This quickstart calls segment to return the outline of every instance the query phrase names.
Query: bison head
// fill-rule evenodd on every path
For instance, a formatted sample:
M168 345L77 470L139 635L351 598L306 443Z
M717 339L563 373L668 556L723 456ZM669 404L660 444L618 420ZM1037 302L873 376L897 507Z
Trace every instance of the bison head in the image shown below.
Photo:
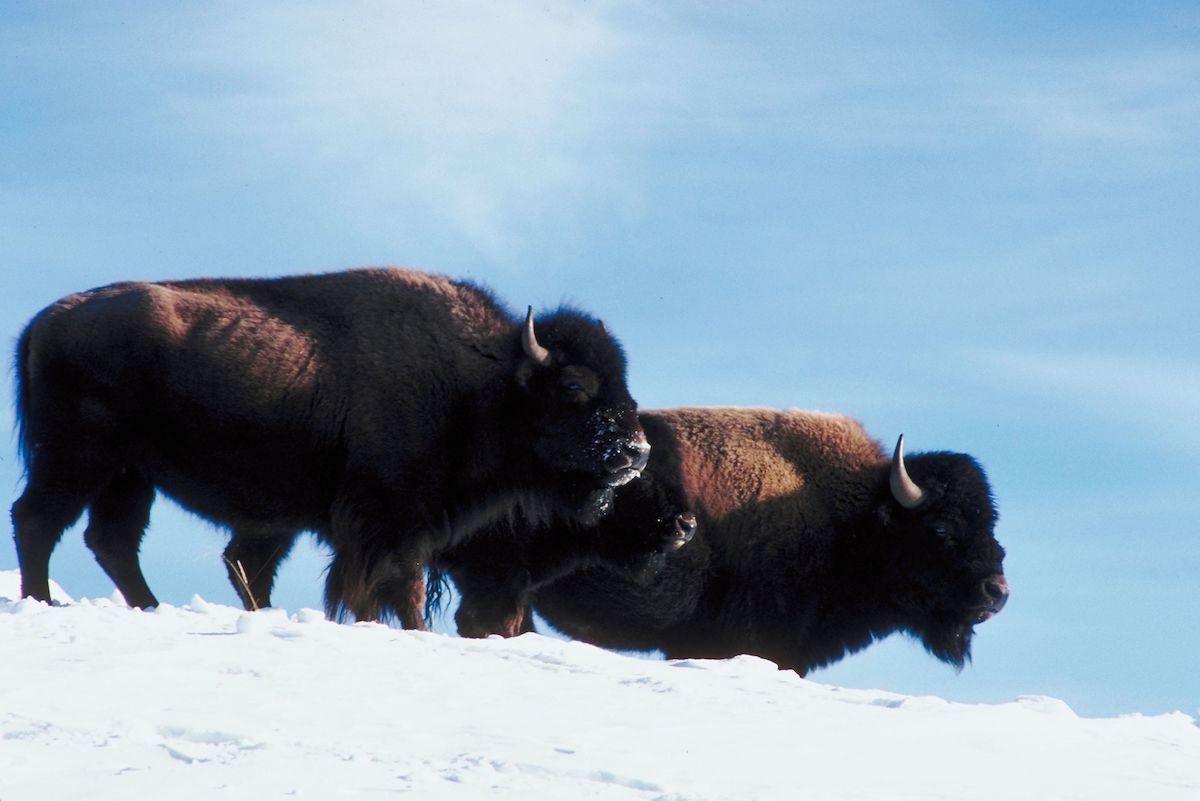
M653 470L647 477L617 491L612 511L599 525L598 533L603 555L609 560L631 569L633 577L639 581L649 580L661 572L669 555L681 549L694 538L698 529L698 521L683 490L674 484L662 480Z
M609 490L639 476L647 464L650 447L637 417L637 407L626 386L625 359L620 347L602 323L572 310L562 310L534 324L533 311L530 307L521 335L523 359L517 373L534 456L542 465L554 471L581 476L591 487ZM606 504L612 499L610 490L602 503Z
M926 453L905 460L901 435L890 468L889 497L880 509L890 558L890 581L909 629L919 636L927 649L938 658L960 668L969 658L974 627L1003 609L1009 592L1002 568L1004 551L992 534L997 517L985 472L971 456L953 453Z

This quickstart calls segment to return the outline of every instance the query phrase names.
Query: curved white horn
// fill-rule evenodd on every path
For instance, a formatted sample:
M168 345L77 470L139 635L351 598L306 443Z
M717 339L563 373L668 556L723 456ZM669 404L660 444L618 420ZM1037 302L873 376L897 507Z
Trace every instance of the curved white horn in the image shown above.
M522 344L524 351L533 361L542 366L548 365L550 361L550 352L538 343L534 331L533 308L529 305L522 337Z
M903 448L904 438L903 433L898 439L891 464L890 479L890 486L893 496L900 505L907 509L912 509L920 505L924 499L925 493L909 476L905 467Z

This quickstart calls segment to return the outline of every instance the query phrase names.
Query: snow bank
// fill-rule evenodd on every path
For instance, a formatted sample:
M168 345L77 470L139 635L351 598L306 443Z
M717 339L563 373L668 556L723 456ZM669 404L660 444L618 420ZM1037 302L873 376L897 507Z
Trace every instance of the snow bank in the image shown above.
M530 635L511 640L473 641L370 625L332 625L315 610L244 612L195 599L190 605L140 613L107 598L55 606L0 599L0 797L6 801L137 799L375 799L406 793L418 799L638 799L672 801L715 799L1112 799L1200 799L1200 728L1186 715L1081 720L1060 700L1034 696L995 706L952 704L937 698L841 689L805 681L760 659L659 662L622 657L589 646ZM0 572L0 596L16 596L16 574Z

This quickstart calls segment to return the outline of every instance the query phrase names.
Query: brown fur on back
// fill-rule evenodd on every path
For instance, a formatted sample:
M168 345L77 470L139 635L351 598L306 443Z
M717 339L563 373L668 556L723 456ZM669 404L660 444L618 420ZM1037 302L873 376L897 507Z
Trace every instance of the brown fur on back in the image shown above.
M490 296L472 286L412 270L376 268L272 280L199 280L156 283L128 282L72 295L52 305L33 323L29 372L39 374L42 350L51 350L101 387L144 384L171 385L190 398L206 390L221 389L223 406L235 397L250 405L244 415L273 417L291 396L307 404L313 391L337 395L341 404L353 403L351 388L363 380L360 362L343 356L394 359L397 375L389 377L424 395L429 389L404 380L407 363L436 355L453 368L444 371L443 382L474 384L496 368L468 349L474 343L503 337L512 326ZM188 359L164 358L164 354L187 353ZM469 374L456 376L467 365Z
M860 423L846 416L812 411L784 411L755 408L680 408L642 411L642 418L660 422L673 432L678 455L680 476L688 499L712 519L718 521L749 504L782 499L811 515L819 511L828 522L855 510L873 489L861 471L886 459L880 445L865 432Z

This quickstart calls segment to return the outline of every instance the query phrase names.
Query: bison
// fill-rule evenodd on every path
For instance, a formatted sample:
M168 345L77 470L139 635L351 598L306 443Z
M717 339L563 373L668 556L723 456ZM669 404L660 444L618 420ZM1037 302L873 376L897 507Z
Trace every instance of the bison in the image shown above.
M66 297L37 314L21 335L17 350L18 416L27 483L12 512L24 596L49 601L48 562L63 531L88 509L85 542L131 605L157 605L139 566L138 551L156 489L235 534L225 558L247 604L267 601L275 571L298 530L313 530L334 552L326 580L327 613L365 620L395 617L406 627L422 627L425 586L423 566L434 555L514 510L534 523L560 518L595 522L610 505L613 489L641 474L649 449L626 384L624 353L600 321L568 307L539 318L514 319L488 291L471 283L410 270L366 269L310 276L117 284Z
M985 472L969 455L931 452L904 458L902 436L891 459L858 423L846 417L811 412L746 409L681 409L640 414L653 449L647 479L681 486L681 503L695 511L700 526L689 546L666 554L655 575L599 564L563 576L550 571L523 599L495 591L504 581L481 579L482 561L460 557L448 570L464 594L459 619L492 621L496 634L532 630L528 604L566 634L601 646L636 650L661 649L668 658L721 658L739 654L760 655L802 675L899 630L915 634L933 656L960 668L969 657L974 627L1002 609L1009 593L1002 567L1004 552L993 536L996 514ZM662 503L620 492L616 505L632 501L619 518L646 529L656 527Z

